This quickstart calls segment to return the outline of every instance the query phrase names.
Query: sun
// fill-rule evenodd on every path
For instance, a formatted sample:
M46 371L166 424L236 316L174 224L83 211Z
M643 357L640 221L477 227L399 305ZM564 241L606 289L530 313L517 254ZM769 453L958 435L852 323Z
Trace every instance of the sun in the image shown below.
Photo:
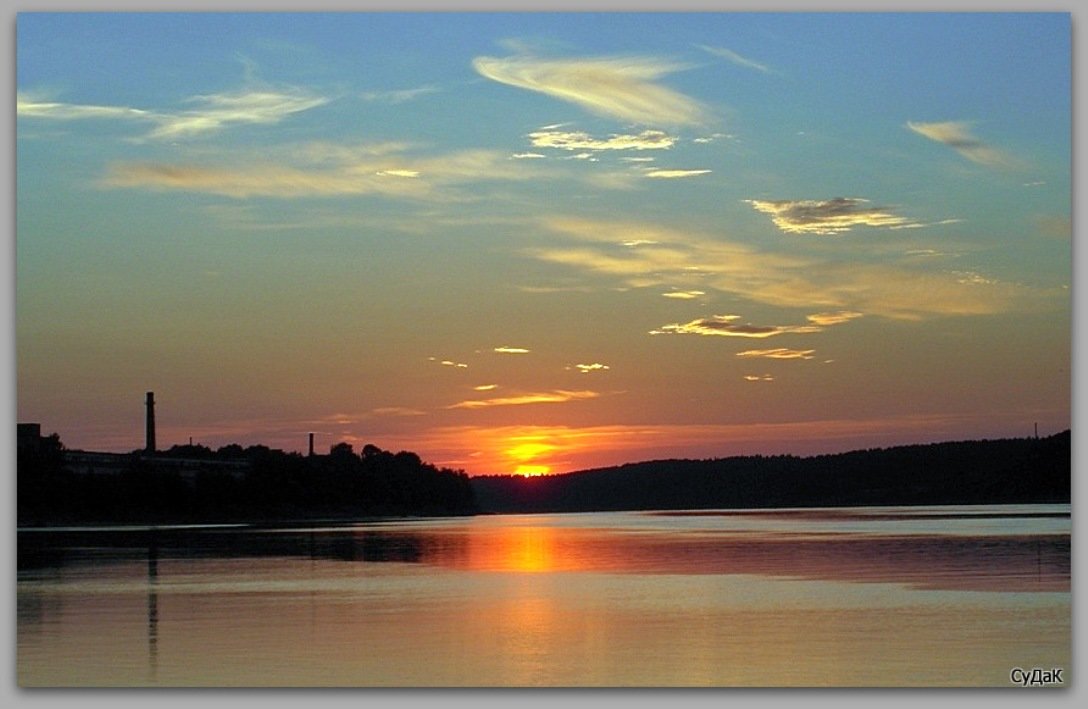
M553 452L558 447L553 444L543 441L540 436L523 436L510 439L504 452L506 457L514 463L514 474L527 477L546 475L551 472L551 466L544 464L539 459Z
M523 465L525 464L516 466L514 474L526 477L530 477L548 475L551 471L550 467L545 465L531 464Z

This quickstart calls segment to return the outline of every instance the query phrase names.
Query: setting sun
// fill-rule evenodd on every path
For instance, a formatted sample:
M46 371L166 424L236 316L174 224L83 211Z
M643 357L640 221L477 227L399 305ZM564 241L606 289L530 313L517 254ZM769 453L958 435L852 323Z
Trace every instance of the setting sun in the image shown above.
M551 468L545 465L518 465L513 474L529 477L545 475L550 474Z

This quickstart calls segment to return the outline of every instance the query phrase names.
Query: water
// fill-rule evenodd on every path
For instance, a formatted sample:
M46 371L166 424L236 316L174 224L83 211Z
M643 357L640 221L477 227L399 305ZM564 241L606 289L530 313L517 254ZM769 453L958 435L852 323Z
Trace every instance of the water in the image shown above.
M17 673L20 686L914 686L1008 686L1011 668L1064 668L1065 683L1071 682L1070 510L1068 505L984 507L870 508L734 512L651 512L498 516L297 526L288 528L221 527L19 530Z

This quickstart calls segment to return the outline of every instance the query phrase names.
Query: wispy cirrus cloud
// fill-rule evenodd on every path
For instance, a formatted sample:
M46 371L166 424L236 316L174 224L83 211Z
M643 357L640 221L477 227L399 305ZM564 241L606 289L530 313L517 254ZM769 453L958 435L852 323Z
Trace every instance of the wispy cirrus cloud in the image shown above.
M99 184L105 187L197 192L222 195L236 198L261 197L292 198L319 196L381 195L385 197L447 200L457 198L450 188L469 183L499 180L547 179L552 173L529 166L521 161L512 161L501 151L469 150L434 156L409 155L406 147L387 146L387 152L375 153L344 147L338 150L325 144L308 146L268 151L261 161L234 161L216 165L195 165L155 162L111 164Z
M705 169L652 169L644 172L643 175L648 178L663 179L680 179L690 177L698 176L711 173L713 170Z
M797 350L785 348L774 348L772 349L761 349L741 351L736 354L737 357L748 358L794 359L812 359L815 353L815 349L801 350Z
M450 409L476 409L503 406L527 405L545 403L559 403L596 398L600 396L599 392L585 390L577 391L555 390L549 392L529 393L516 396L484 399L465 400L446 407Z
M154 124L154 128L143 136L148 139L171 140L214 133L233 125L276 124L289 116L329 103L329 98L296 88L283 89L241 90L236 92L200 95L188 98L183 102L196 107L177 111L150 110L121 106L74 104L43 100L30 94L19 94L17 98L17 113L20 117L64 121L94 119L111 119L136 121Z
M755 382L767 382L774 381L774 377L769 374L764 374L762 375L745 375L744 378L746 381Z
M805 334L821 332L823 328L817 325L783 326L758 326L750 324L742 324L735 322L741 317L738 315L718 315L707 318L702 318L682 324L676 323L665 325L649 333L654 335L663 334L695 334L699 335L756 338L765 338L785 334Z
M590 364L575 364L573 367L583 374L594 372L610 370L610 366L600 363L595 362Z
M828 326L845 323L857 318L863 317L863 313L852 311L838 311L834 312L817 313L807 316L807 320L819 326Z
M410 417L426 415L427 412L416 408L397 406L390 407L379 407L371 410L369 413L375 416L390 417Z
M1008 282L966 283L954 274L911 265L844 261L796 251L763 250L713 234L685 231L647 223L558 217L541 220L540 227L569 241L525 250L526 256L611 279L627 288L666 287L682 290L714 291L757 303L790 308L802 308L818 314L846 311L891 318L917 320L930 316L995 314L1015 310L1029 311L1053 297L1066 297L1061 293ZM640 243L636 249L623 247L624 242Z
M439 360L434 357L429 357L429 361L435 362L443 366L451 367L456 368L468 368L469 364L447 359L443 360Z
M527 134L533 146L538 147L568 150L592 150L596 151L611 150L662 150L672 147L677 139L660 130L647 130L637 134L612 134L606 138L595 138L584 132L548 130L540 130Z
M367 101L396 105L410 101L431 94L437 93L441 90L434 86L429 85L421 87L406 89L364 92L359 97Z
M530 353L530 350L526 348L505 346L501 346L493 349L493 352L503 354L525 354Z
M727 60L736 65L755 70L764 73L771 73L772 71L768 66L745 57L727 48L721 47L714 47L700 44L696 46L706 52Z
M660 294L664 297L673 299L688 300L694 299L706 295L706 291L696 290L688 290L680 291L674 290Z
M946 145L968 160L991 168L1012 167L1016 161L1006 153L990 146L971 133L971 123L959 121L948 121L946 122L907 122L906 126L912 131L929 139Z
M594 114L640 125L696 125L706 122L709 111L695 99L655 83L658 79L687 67L677 63L650 57L617 57L566 59L541 59L529 56L493 57L481 56L473 60L473 67L482 76L501 83L540 93L578 105Z
M784 233L828 235L837 234L849 231L858 226L881 228L904 228L922 225L891 212L889 207L868 207L869 201L861 198L838 198L826 200L744 200L758 211L771 215L772 221Z

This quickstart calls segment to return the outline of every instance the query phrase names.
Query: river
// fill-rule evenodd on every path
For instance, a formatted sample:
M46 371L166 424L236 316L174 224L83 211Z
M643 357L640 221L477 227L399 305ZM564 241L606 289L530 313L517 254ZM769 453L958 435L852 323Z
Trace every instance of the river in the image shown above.
M20 529L17 590L17 676L20 686L577 687L1010 686L1013 669L1063 669L1062 682L1071 682L1070 505L991 506L509 515L279 526L225 526Z

